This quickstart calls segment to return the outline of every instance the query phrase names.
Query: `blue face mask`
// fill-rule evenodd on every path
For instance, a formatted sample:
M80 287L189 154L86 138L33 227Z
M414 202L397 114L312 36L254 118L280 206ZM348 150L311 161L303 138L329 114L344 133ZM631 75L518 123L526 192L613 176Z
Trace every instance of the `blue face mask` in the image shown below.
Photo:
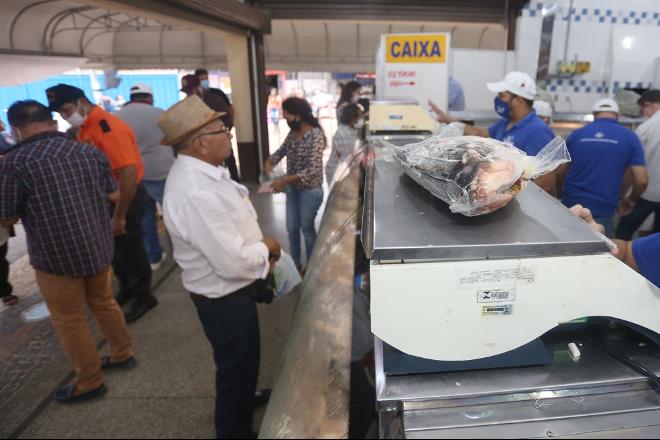
M510 107L508 103L500 98L499 96L496 96L494 100L494 108L497 114L504 118L509 118L510 114Z
M209 80L201 80L201 86L205 89L209 89L210 85L209 84Z

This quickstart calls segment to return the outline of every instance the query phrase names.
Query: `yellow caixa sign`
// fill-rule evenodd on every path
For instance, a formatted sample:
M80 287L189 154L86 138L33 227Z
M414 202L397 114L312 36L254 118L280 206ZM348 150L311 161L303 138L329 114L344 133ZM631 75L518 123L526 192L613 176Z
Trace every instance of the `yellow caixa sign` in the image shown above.
M442 34L417 34L415 35L390 35L386 37L386 57L387 63L446 63L447 47L447 36Z

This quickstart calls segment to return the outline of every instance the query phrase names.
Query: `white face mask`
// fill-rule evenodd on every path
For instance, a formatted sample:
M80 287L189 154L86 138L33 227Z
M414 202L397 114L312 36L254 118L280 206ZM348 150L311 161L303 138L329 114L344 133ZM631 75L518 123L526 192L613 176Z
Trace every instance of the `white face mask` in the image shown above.
M358 95L356 95L352 97L352 103L356 103L360 100L360 96Z
M356 124L355 127L356 129L360 129L365 126L365 122L364 119L360 119Z
M67 119L66 120L67 123L73 127L77 128L83 125L87 117L83 117L79 112L78 110L79 106L74 113Z

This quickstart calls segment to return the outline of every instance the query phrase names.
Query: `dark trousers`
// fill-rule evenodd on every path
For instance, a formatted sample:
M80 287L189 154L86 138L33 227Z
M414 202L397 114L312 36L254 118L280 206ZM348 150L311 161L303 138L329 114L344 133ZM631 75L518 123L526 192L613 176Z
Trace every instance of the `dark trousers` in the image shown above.
M141 183L137 188L135 197L126 216L126 234L115 238L115 252L113 262L113 270L119 281L119 287L121 294L140 302L147 301L151 296L151 279L152 275L150 265L143 241L143 233L142 224L147 194Z
M627 216L622 217L616 231L616 238L629 241L631 240L634 234L652 213L655 213L655 222L653 230L653 233L660 232L660 203L648 201L644 199L639 199L632 213Z
M9 269L10 265L6 258L8 250L8 244L6 243L0 247L0 298L6 297L12 294L13 289L11 285L8 280L9 276Z
M217 438L254 438L253 421L254 398L257 384L260 356L260 341L258 315L256 304L252 298L244 294L234 294L228 297L215 300L192 294L191 297L195 305L205 333L212 346L216 368L216 387L215 420Z

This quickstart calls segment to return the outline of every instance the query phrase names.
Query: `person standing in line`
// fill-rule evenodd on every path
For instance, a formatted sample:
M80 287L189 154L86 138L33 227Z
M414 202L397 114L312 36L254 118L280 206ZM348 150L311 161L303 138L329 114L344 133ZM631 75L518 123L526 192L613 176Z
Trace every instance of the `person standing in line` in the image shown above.
M36 272L36 280L50 312L52 323L58 335L61 345L74 367L77 380L55 391L54 398L60 403L71 403L100 398L107 392L101 370L113 369L126 370L136 367L132 344L121 309L112 295L111 272L110 266L113 256L113 233L108 211L110 195L115 193L116 186L106 157L96 148L67 139L65 135L59 132L48 108L36 101L19 101L11 106L8 113L10 123L16 132L20 143L0 161L0 224L7 226L21 219L26 231L30 261ZM87 322L86 313L89 307L110 347L110 356L99 357L95 339Z
M341 87L341 93L340 98L336 106L336 116L338 121L339 121L343 108L350 104L355 104L359 101L360 97L360 93L362 86L359 82L355 81L350 81Z
M0 225L0 297L5 305L12 306L18 302L18 298L12 294L13 288L9 281L9 276L10 264L6 258L8 250L8 242L11 235L12 227L6 228ZM9 134L5 132L5 126L2 120L0 120L0 159L13 147L15 143L13 139Z
M636 201L646 189L648 182L648 177L642 145L636 134L618 122L619 108L616 102L610 99L603 99L595 103L593 107L594 122L574 131L568 138L566 142L572 160L558 170L559 182L563 182L562 201L568 208L578 204L590 209L597 222L605 226L607 237L614 237L614 220L625 175L628 171L633 176L634 188L630 198Z
M200 79L200 76L194 75L186 75L181 80L182 86L181 91L185 93L187 97L195 95L201 98L205 104L215 111L223 114L222 119L226 127L233 128L233 107L228 98L223 92L218 89L205 89ZM235 182L240 183L240 177L233 150L230 156L226 161L224 165L230 173L231 177Z
M182 281L196 308L206 336L212 346L216 369L215 423L217 438L256 438L253 428L253 410L260 403L255 398L260 358L259 323L256 302L272 273L274 265L282 253L277 240L263 236L257 221L257 214L249 199L248 189L230 179L229 173L222 165L231 152L231 134L220 118L222 114L211 110L198 96L191 96L171 107L159 118L159 124L166 137L162 142L172 146L177 156L166 184L164 202L164 220L173 242L175 259L182 269Z
M154 106L153 90L148 85L139 83L130 88L130 102L122 108L115 116L127 123L134 131L144 166L144 178L142 182L147 192L143 221L144 241L152 271L158 270L161 266L167 255L163 250L159 240L157 216L157 204L162 207L165 184L168 173L174 161L174 156L171 147L160 144L163 134L156 121L164 111Z
M144 174L143 164L133 131L127 124L115 116L92 104L85 96L82 90L66 84L60 84L50 88L46 92L51 111L58 112L72 127L79 127L78 141L91 144L103 152L107 158L119 187L119 197L114 207L112 218L112 227L115 238L115 256L113 262L114 272L119 281L119 290L117 300L121 306L132 300L132 306L125 316L128 323L136 321L159 303L150 290L152 275L148 257L144 246L142 224L147 194L141 182Z
M487 129L469 125L465 125L465 135L492 138L502 142L510 143L530 156L535 156L555 137L551 129L538 117L533 105L537 92L536 83L527 73L514 71L507 74L502 81L495 83L487 83L487 89L498 94L494 100L494 110L502 119ZM557 174L553 172L540 177L535 181L540 187L553 196L556 196L557 184ZM444 112L432 102L429 103L431 110L435 113L439 122L448 124L459 121Z
M660 90L652 89L643 94L638 101L643 115L649 119L639 126L636 132L642 143L646 160L649 178L648 187L638 200L634 200L634 195L622 198L620 211L623 216L616 231L616 238L630 241L635 233L651 214L655 212L655 222L653 228L654 233L660 232Z
M286 192L286 219L291 255L299 270L303 272L301 249L301 229L304 236L307 261L311 258L317 235L315 224L316 217L323 200L323 152L327 144L325 135L308 102L299 98L288 98L283 103L283 114L291 131L279 149L265 162L264 169L266 175L270 175L273 169L282 159L287 158L287 175L270 183L275 192Z
M449 80L448 93L449 93L448 100L448 109L451 111L464 111L466 107L464 91L462 85L457 80L450 76Z
M552 123L553 111L552 107L547 101L535 100L533 107L536 112L538 117L550 127Z
M359 134L358 131L358 125L363 113L358 104L350 104L344 108L339 119L339 126L333 138L331 153L325 168L327 186L331 186L338 166L349 157L354 151Z

